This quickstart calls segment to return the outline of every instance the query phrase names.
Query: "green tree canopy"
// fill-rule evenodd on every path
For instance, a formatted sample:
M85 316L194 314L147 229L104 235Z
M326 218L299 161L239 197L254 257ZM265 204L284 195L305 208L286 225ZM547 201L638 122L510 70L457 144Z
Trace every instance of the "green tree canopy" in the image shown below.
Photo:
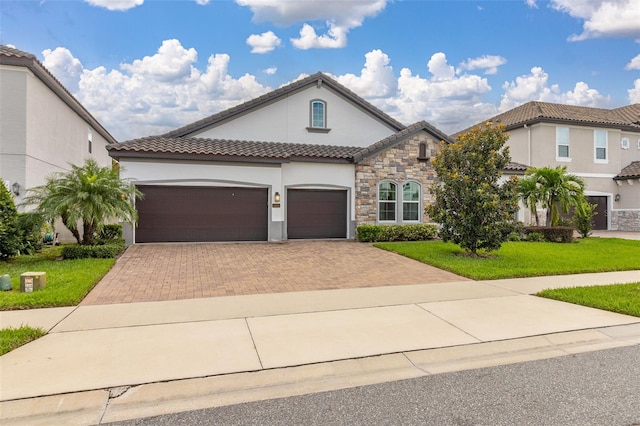
M585 183L581 178L575 175L567 173L566 166L558 166L553 168L549 167L533 168L529 169L519 185L520 193L524 200L533 212L537 203L541 203L546 210L546 222L547 226L557 226L560 220L560 210L567 214L570 207L578 205L584 201L584 193ZM531 191L523 193L523 189L530 189Z
M441 224L440 237L445 241L452 241L473 255L478 255L478 250L482 249L490 251L499 249L502 243L507 240L509 232L513 229L514 217L518 208L517 181L513 178L500 183L504 169L510 161L509 149L505 144L508 138L503 126L488 123L460 136L454 144L443 144L441 150L432 161L440 181L431 187L436 202L426 209L432 220Z
M17 254L20 250L21 242L18 219L18 215L12 194L7 189L4 184L2 179L0 179L0 260L4 260Z
M102 167L93 159L87 159L82 167L72 164L69 172L56 174L48 178L45 184L29 190L23 202L24 205L35 205L37 210L50 222L60 217L65 226L71 231L78 243L87 245L92 244L96 232L100 230L106 221L117 219L132 223L137 220L137 213L134 204L134 199L143 197L133 183L120 179L117 168ZM82 236L78 227L78 223L82 223Z

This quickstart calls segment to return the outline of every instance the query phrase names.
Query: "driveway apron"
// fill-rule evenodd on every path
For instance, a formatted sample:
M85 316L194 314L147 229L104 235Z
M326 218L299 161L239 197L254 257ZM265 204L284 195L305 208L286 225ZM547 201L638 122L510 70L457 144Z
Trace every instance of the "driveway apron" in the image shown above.
M86 305L159 301L224 296L258 294L348 288L437 283L463 281L468 279L375 247L370 244L347 241L292 241L280 243L217 243L139 244L130 246L108 273L88 295L81 304Z

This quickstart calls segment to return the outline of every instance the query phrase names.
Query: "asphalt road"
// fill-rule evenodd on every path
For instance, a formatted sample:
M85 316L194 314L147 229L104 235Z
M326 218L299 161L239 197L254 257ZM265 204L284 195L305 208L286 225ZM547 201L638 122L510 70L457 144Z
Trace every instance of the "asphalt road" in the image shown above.
M120 425L422 425L614 425L640 425L640 346L636 346L592 352L532 362L429 376L421 378L301 396L207 409L116 423Z

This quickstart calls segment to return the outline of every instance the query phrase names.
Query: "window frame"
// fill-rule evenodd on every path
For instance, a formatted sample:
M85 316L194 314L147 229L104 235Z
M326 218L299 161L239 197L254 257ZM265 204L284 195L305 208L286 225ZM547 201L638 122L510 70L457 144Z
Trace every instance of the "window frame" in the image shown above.
M423 222L423 217L420 213L422 210L422 195L423 187L422 183L416 180L408 180L401 182L388 179L384 179L377 183L376 192L376 203L377 207L376 216L376 223L383 224L415 224ZM405 200L404 193L405 186L411 184L416 185L418 192L418 200ZM390 184L395 188L394 195L394 200L383 200L381 196L381 187L386 184ZM381 219L382 210L381 206L388 203L393 203L393 209L394 219ZM417 206L417 220L408 219L404 220L405 208L405 204ZM383 212L390 212L386 208Z
M389 224L398 222L398 183L394 181L390 180L384 180L377 183L377 193L376 197L377 201L377 207L376 218L378 223L382 223ZM394 200L382 199L381 194L382 185L386 184L393 185L394 191L393 189ZM381 216L383 210L380 205L384 204L393 204L393 212L394 216L393 220L386 219L382 219ZM387 212L386 208L384 211Z
M409 180L402 183L401 192L402 197L401 202L401 223L420 223L421 221L420 213L421 209L421 203L422 185L418 182L414 180ZM406 185L416 185L418 193L417 194L417 200L405 200L405 192L404 190ZM417 219L405 219L405 204L417 205L416 214L417 212Z
M321 99L312 99L309 103L309 125L306 129L310 132L323 133L328 133L331 129L327 127L328 123L327 121L328 117L327 113L328 107L327 102ZM323 112L322 117L323 123L323 127L315 126L314 117L314 105L322 105Z
M595 129L594 132L594 163L603 164L608 164L609 157L608 156L609 152L608 147L608 130ZM600 141L598 137L599 133L604 135L604 147L598 145ZM604 149L604 159L598 158L598 149Z
M570 141L570 127L556 126L556 161L561 162L572 162L571 156ZM560 146L567 146L567 156L560 156ZM566 143L560 143L565 141L561 141L561 131L566 130Z

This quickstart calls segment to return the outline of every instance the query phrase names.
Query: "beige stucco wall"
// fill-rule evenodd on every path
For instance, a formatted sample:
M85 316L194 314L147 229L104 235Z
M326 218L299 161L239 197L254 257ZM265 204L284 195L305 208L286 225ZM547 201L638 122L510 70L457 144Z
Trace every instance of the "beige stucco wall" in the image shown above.
M422 202L420 208L422 212L421 222L428 222L429 218L424 212L424 207L434 201L429 187L437 180L437 175L429 161L418 161L419 143L427 143L427 155L431 157L439 150L439 142L425 132L421 132L408 138L391 148L363 160L355 166L356 174L356 225L373 224L378 224L377 210L378 197L377 193L378 183L384 180L389 180L401 184L408 181L416 181L422 184Z

